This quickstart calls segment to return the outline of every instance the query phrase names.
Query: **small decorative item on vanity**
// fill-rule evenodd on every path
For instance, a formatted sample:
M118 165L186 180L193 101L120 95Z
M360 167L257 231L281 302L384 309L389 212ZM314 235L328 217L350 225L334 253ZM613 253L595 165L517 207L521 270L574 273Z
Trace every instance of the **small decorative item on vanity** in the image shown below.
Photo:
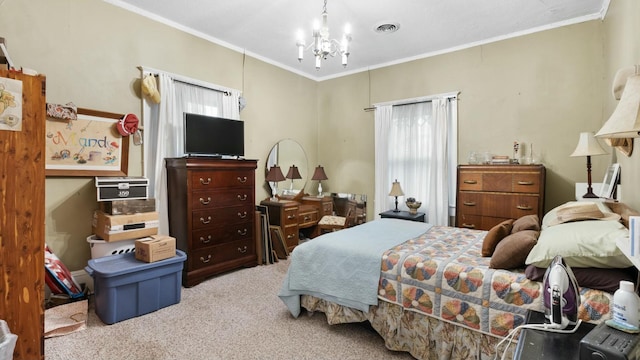
M317 180L318 182L318 197L322 197L323 195L321 181L324 180L328 180L328 178L322 166L318 165L315 170L313 175L312 176L312 180Z
M421 207L422 203L420 201L416 201L415 198L411 197L410 197L406 199L406 204L409 209L409 212L412 214L417 214L417 209Z

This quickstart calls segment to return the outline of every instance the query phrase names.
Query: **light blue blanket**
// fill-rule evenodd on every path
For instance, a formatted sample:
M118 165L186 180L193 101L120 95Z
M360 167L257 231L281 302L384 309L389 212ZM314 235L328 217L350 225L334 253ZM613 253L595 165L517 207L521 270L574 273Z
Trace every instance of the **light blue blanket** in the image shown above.
M300 295L307 294L342 305L368 312L369 305L377 305L377 294L382 254L388 249L424 233L430 228L431 224L395 219L384 218L369 222L350 228L326 234L308 241L296 247L291 254L289 267L279 295L295 318L300 314Z

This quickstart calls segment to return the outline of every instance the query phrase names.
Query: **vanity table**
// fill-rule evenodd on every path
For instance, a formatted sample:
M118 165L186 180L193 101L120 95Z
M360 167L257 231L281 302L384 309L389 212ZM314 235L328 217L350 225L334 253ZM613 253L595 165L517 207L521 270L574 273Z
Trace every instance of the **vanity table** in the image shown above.
M269 194L277 193L277 200L268 197L259 204L268 208L270 226L271 225L280 227L285 240L288 251L293 250L303 238L313 238L321 234L318 224L324 215L333 215L346 217L348 213L353 214L353 224L357 225L366 222L366 204L367 196L363 194L333 193L329 196L310 196L304 192L310 174L308 161L304 150L300 144L291 139L283 139L274 145L267 158L265 170L265 175L273 166L278 165L286 176L286 180L281 183L282 187L278 183L265 181ZM293 176L292 168L298 168L300 177Z
M318 222L324 215L331 215L333 212L333 203L331 197L324 197L304 196L299 198L287 196L284 196L276 201L269 199L264 200L259 204L268 207L270 225L279 226L284 236L288 251L291 252L298 244L300 240L299 234L301 233L307 237L312 238L319 235Z

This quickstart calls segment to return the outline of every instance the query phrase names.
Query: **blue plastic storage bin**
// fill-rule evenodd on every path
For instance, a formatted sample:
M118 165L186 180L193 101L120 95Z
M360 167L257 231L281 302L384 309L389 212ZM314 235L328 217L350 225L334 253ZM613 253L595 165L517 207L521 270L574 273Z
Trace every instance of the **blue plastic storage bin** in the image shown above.
M176 249L176 257L150 263L143 262L136 259L134 253L128 253L88 260L88 266L84 268L94 281L95 306L96 315L106 324L111 324L131 318L146 314L180 302L181 292L181 279L183 264L186 259L186 253Z

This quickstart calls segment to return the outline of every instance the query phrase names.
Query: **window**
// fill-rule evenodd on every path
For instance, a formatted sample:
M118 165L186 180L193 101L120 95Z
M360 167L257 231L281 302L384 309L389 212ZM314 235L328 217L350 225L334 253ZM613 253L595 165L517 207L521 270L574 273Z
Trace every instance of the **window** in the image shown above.
M418 211L425 212L428 223L440 225L449 225L449 217L455 213L455 192L457 157L457 95L446 94L438 96L384 104L376 104L376 213L384 211L393 207L395 199L388 195L392 182L397 179L401 184L405 198L412 197L422 202L422 206ZM403 200L399 206L400 210L407 210Z

